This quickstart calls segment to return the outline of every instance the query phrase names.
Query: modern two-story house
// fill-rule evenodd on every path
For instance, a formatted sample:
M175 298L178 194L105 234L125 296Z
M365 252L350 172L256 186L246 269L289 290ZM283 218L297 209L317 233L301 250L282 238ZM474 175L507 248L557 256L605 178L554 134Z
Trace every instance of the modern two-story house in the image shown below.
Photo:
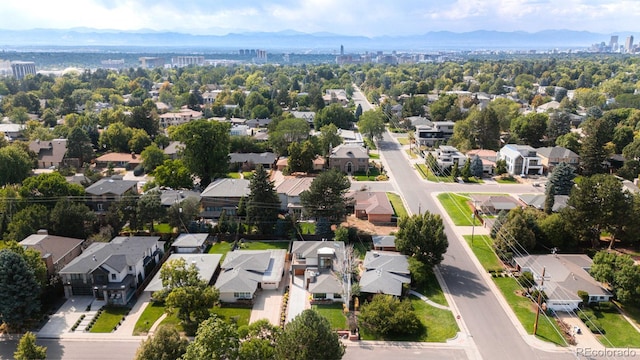
M92 295L97 300L102 300L115 305L126 305L134 295L136 290L157 265L163 255L163 247L159 237L134 236L130 237L117 237L107 243L93 243L83 253L68 264L59 272L67 298L78 295Z
M201 201L202 209L201 216L205 218L216 219L220 217L223 210L228 215L235 215L241 198L246 197L250 194L250 190L249 185L250 181L245 179L235 179L226 178L222 179L218 179L211 183L201 194Z
M498 153L497 160L505 160L507 167L507 172L512 175L541 175L543 172L543 168L542 159L537 155L537 151L533 147L526 145L508 144L503 146Z
M90 197L87 202L87 205L94 211L98 213L102 213L107 212L109 205L127 195L134 195L138 194L137 186L139 182L132 180L123 180L122 175L114 175L108 178L104 178L99 180L95 183L85 189L85 191Z
M337 271L344 261L345 246L343 242L337 241L295 241L292 245L292 258L291 262L293 276L303 276L305 289L309 292L313 300L320 301L330 300L335 301L342 301L343 287L343 283L338 277Z

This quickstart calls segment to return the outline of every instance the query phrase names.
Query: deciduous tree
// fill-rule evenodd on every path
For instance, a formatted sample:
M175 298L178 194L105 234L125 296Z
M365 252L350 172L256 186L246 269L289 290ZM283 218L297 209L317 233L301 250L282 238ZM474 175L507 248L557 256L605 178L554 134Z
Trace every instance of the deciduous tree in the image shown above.
M369 140L381 139L383 134L385 130L384 121L384 115L379 108L375 110L370 110L365 112L361 115L357 124L358 129L361 133L366 135Z
M421 330L422 325L414 311L409 299L402 300L390 295L378 294L373 296L371 301L361 306L358 322L361 327L376 335L382 336L411 334L414 335Z
M448 241L444 229L444 225L440 216L426 211L424 214L413 215L409 217L403 217L399 220L398 225L399 229L396 235L396 247L402 253L415 258L430 267L437 265L443 260L443 255L446 251L448 247Z
M156 167L152 174L153 174L155 181L158 186L163 186L175 189L191 189L193 186L193 179L190 171L182 160L176 160L166 159L160 166Z
M306 309L286 325L281 334L277 339L275 348L276 358L286 360L308 360L325 359L330 360L341 359L345 351L345 347L340 341L336 332L333 331L328 320L320 315L314 310Z
M138 349L135 356L135 360L177 360L185 353L188 345L188 340L180 335L180 334L174 326L162 325L156 331L154 335L144 340Z
M13 184L17 184L29 176L29 174L33 168L34 164L28 153L15 145L11 145L0 148L0 185Z
M218 360L229 359L237 359L240 343L235 325L226 322L215 315L214 315L205 320L199 325L194 341L188 345L186 353L183 355L182 360L220 359Z
M155 170L158 166L162 165L167 156L165 155L163 150L158 147L155 143L153 143L145 148L140 155L142 159L142 164L144 168L145 172L149 173Z
M344 196L346 192L350 187L349 181L344 174L336 170L330 170L322 173L314 179L310 186L309 190L302 192L300 198L306 215L311 217L328 219L334 222L340 222L346 212L345 200Z

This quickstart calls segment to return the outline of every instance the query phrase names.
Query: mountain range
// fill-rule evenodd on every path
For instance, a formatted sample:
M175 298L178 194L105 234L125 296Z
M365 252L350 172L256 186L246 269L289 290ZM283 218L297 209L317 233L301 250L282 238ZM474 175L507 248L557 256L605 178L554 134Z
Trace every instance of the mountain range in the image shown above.
M230 33L225 35L198 35L174 32L161 32L149 30L127 31L79 28L75 29L64 29L0 30L0 48L20 48L81 47L138 47L218 49L223 50L248 48L275 51L337 52L343 44L346 53L368 51L392 51L469 50L483 49L508 50L523 50L527 49L546 50L555 48L564 49L588 48L593 43L608 42L611 34L601 34L584 31L558 30L548 30L534 33L522 32L477 31L460 33L441 31L416 35L371 37L343 35L330 33L303 33L295 31ZM629 34L618 34L621 45Z

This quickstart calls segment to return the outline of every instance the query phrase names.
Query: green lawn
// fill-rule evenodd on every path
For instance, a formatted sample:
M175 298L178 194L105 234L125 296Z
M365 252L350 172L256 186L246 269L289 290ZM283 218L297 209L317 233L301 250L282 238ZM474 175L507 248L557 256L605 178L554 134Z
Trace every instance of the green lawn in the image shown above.
M112 332L119 323L130 309L123 307L114 307L108 306L104 307L102 312L99 316L95 323L91 328L90 333L108 333Z
M363 172L357 172L353 174L353 178L357 181L377 181L377 176L381 174L378 168L372 167L374 168L370 168L369 173Z
M312 308L318 312L321 315L328 319L331 325L332 329L337 330L348 330L347 319L343 312L343 303L335 303L333 304L312 305Z
M249 171L247 172L243 172L243 178L247 180L251 180L252 179L254 174L253 171Z
M380 155L377 153L370 153L369 155L370 159L380 159Z
M495 178L496 182L503 184L517 184L518 182L515 178L511 178L507 177L507 178L506 178L499 177Z
M438 195L438 198L452 220L456 226L472 226L472 219L471 217L472 211L468 203L469 199L468 197L452 193L443 193ZM473 219L475 226L482 225L478 219Z
M366 340L379 340L402 341L435 342L444 342L448 339L453 338L459 330L452 312L436 308L427 304L415 296L410 296L410 300L412 304L414 311L420 320L423 326L423 330L417 333L399 336L393 336L382 338L368 333L362 328L360 328L361 339Z
M373 150L377 150L375 143L366 137L365 136L364 140L366 144L368 149Z
M397 137L396 140L402 145L409 145L410 142L408 137Z
M448 306L448 303L434 273L430 272L427 276L427 279L425 283L419 287L417 287L413 290L425 296L431 300L441 305Z
M387 192L387 196L394 210L396 216L399 218L403 217L408 215L401 198L398 194Z
M221 254L222 256L220 261L222 262L224 259L226 255L226 253L230 251L233 244L233 243L229 242L221 241L223 242L218 242L213 244L210 248L208 252L210 254Z
M240 179L241 177L239 172L230 172L226 174L228 178L236 179Z
M616 303L626 314L629 317L636 323L636 325L640 327L640 307L635 306L631 305L623 304L616 302Z
M215 306L209 311L213 314L215 314L224 319L228 322L232 322L236 323L238 327L249 324L251 308L230 307L223 307Z
M165 308L161 303L153 302L148 304L145 309L136 323L133 331L133 335L135 336L147 333L151 327L165 312Z
M522 289L515 279L511 277L497 277L492 279L500 290L525 329L529 334L533 334L533 328L535 320L535 304L526 297L516 294L517 291ZM548 318L541 314L539 319L537 336L543 340L555 343L561 346L567 346L561 334L554 319L550 317Z
M414 152L409 149L406 150L406 151L408 155L409 155L411 159L413 159L417 158L417 156Z
M494 252L492 247L493 245L493 240L490 236L484 235L475 235L472 242L472 237L468 235L463 236L484 268L488 271L500 271L504 269L503 265Z
M609 308L601 307L599 310L597 307L593 308L584 309L583 312L593 314L604 330L604 335L595 334L596 336L601 343L606 347L624 348L629 347L640 347L640 335L631 324L629 324L613 305ZM587 329L583 329L583 331L590 331Z
M173 229L172 228L168 223L162 223L158 224L155 224L154 227L155 232L160 233L166 234L171 233Z
M243 242L240 246L241 249L248 250L259 250L278 249L282 249L289 250L289 242L287 241L259 242L261 241L246 241L248 242Z
M369 243L355 242L354 245L354 249L357 253L357 254L360 259L364 259L365 256L367 251L371 250L373 244Z
M316 226L315 222L299 222L298 225L302 234L315 234L315 226Z
M450 176L437 176L432 173L426 165L427 164L415 164L416 167L423 178L433 182L445 182L449 183L454 181L453 180Z

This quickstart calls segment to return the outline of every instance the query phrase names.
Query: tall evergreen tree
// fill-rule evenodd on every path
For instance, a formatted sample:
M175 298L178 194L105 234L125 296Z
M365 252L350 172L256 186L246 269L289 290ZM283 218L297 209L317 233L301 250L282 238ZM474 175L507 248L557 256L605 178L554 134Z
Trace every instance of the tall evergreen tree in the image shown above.
M546 186L548 187L546 189L553 188L552 195L569 195L574 185L574 180L576 176L574 167L568 163L562 162L555 166L548 178Z
M470 161L470 167L471 175L477 178L481 178L483 175L483 166L481 158L477 155L475 155Z
M23 257L15 252L7 249L4 249L0 251L0 295L0 323L5 323L10 329L18 329L37 314L40 308L40 287L33 271Z
M346 212L346 201L344 197L345 193L350 187L350 183L344 174L334 169L322 173L314 179L310 186L309 190L302 192L300 198L306 215L317 219L321 218L325 218L334 223L341 222Z
M255 225L262 234L271 234L277 221L280 208L280 201L272 183L269 179L269 174L262 166L258 166L253 177L250 182L250 192L246 202L246 208L247 220L250 224Z

